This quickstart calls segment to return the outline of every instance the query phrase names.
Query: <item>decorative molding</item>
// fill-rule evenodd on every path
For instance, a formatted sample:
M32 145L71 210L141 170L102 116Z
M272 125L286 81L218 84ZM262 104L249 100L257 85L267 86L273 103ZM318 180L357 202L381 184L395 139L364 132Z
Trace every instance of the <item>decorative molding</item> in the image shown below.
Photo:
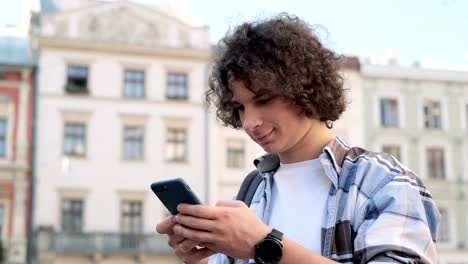
M121 122L125 125L130 125L145 126L150 116L149 114L137 114L123 113L118 114L120 115Z
M66 121L71 122L69 121L83 122L87 123L91 117L92 115L92 111L75 110L63 109L61 111L62 116L64 121Z
M158 47L142 47L133 45L113 43L105 43L86 41L74 39L68 39L48 37L39 37L38 39L39 45L43 48L70 50L80 51L94 52L117 53L120 55L124 54L127 55L154 56L163 58L182 59L184 60L189 59L196 61L209 62L211 58L211 52L208 48L207 50L180 48Z
M57 190L58 193L61 199L81 199L85 200L86 196L88 195L90 191L89 189L81 188L75 188L59 187Z
M145 191L125 190L117 190L117 193L121 200L127 200L144 201L148 193L145 189Z

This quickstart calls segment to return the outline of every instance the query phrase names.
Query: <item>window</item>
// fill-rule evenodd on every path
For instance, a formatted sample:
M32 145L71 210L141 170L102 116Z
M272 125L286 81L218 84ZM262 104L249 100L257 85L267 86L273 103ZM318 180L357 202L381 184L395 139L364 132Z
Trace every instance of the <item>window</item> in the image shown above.
M390 98L381 98L380 101L381 121L381 125L384 127L398 127L399 125L398 106L398 102L396 99Z
M121 209L121 226L122 230L121 241L121 247L125 249L134 249L139 247L140 234L141 234L143 230L142 201L123 201Z
M86 150L86 128L85 124L81 123L67 123L65 124L64 147L64 154L67 156L85 156Z
M187 134L186 129L180 128L169 128L167 131L166 139L165 156L167 161L176 162L182 162L186 161L187 143Z
M230 168L243 168L244 166L244 159L245 151L244 142L243 140L235 139L230 139L228 140L227 141L227 167Z
M67 232L81 232L83 227L83 201L76 199L62 199L62 210L61 214L62 218L62 224L61 222L62 231Z
M132 70L125 70L124 77L124 96L130 98L144 98L145 94L145 76L144 71Z
M439 208L439 211L441 215L441 218L438 232L437 237L437 241L440 242L448 242L450 237L449 230L449 221L448 210L445 208Z
M188 77L186 73L178 73L170 72L167 76L167 98L170 99L175 99L184 100L188 99L188 83L187 81Z
M124 154L123 156L124 160L142 160L144 155L144 132L143 127L124 127Z
M465 116L466 128L468 131L468 104L466 104L465 107Z
M383 152L390 154L394 157L399 161L401 160L401 155L400 146L396 145L384 145L382 148Z
M3 224L4 218L4 209L3 205L0 204L0 240L1 240L3 232L3 230L4 222ZM0 249L1 251L1 247Z
M442 148L438 147L430 147L428 148L427 149L427 154L428 174L430 178L435 179L444 179L446 178L445 171L445 166L444 151Z
M67 83L65 87L65 90L67 94L86 94L89 92L88 89L88 67L84 66L68 66L67 75Z
M428 100L424 100L424 127L430 129L440 129L442 128L441 111L441 105L439 101Z
M0 118L0 158L4 158L6 155L6 144L7 126L7 122L5 118Z

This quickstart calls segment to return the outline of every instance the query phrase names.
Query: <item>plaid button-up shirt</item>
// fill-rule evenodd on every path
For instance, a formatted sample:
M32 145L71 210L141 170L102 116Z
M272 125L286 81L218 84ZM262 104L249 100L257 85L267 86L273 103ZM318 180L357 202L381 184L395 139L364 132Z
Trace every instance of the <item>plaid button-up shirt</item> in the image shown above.
M437 263L435 243L440 214L429 192L416 174L387 154L371 152L357 147L352 147L336 136L323 150L319 158L326 175L332 181L327 202L327 211L324 216L322 228L322 250L321 255L341 263ZM265 155L254 162L263 179L256 192L250 207L263 222L268 223L271 207L271 198L272 176L280 164L276 155ZM229 264L228 258L221 254L216 254L210 257L209 264ZM251 259L237 259L236 264L256 263Z

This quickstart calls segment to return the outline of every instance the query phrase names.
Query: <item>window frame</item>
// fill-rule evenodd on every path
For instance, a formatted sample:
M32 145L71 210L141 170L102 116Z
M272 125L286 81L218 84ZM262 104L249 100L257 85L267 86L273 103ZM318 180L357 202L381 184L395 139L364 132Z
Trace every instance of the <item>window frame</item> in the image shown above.
M82 233L84 228L84 213L85 203L84 199L81 198L63 197L60 202L60 227L62 232L69 233ZM64 226L65 221L64 202L67 202L65 201L73 202L77 202L81 203L80 208L80 223L79 227L75 230L76 227L72 223L72 228L68 230L65 229L65 224ZM70 218L74 220L76 219L76 215L74 215L73 208L73 203L69 205L72 209L67 213L71 213L71 214Z
M188 160L188 141L189 133L188 128L182 127L174 127L170 126L166 128L166 133L164 145L164 158L166 162L175 163L186 163ZM174 148L174 156L171 158L168 157L168 152L169 144L175 144ZM182 146L183 151L183 155L178 155L178 151L179 147L177 146ZM184 140L180 140L176 137L180 133L184 134ZM170 138L170 134L175 133L175 138Z
M184 71L168 71L166 75L166 95L165 95L167 100L178 100L182 101L189 100L190 95L189 94L189 73ZM178 79L183 76L185 77L182 83L180 80L174 80L174 78ZM180 95L182 90L184 92L182 96Z
M243 169L245 168L246 152L246 144L245 140L237 138L227 138L226 141L226 158L225 162L227 168L232 169ZM239 157L238 156L240 155L241 162L238 165L237 162L232 163L229 161L238 161ZM231 143L235 144L240 143L241 147L237 147L232 145Z
M65 90L65 94L70 95L77 95L75 94L84 95L89 94L90 72L90 68L87 64L72 63L67 65L66 70ZM86 73L84 77L79 74L71 75L70 72L71 68L75 68L76 71L80 71L85 70ZM84 85L76 84L81 81L85 83Z
M447 156L444 148L443 147L435 146L426 146L425 150L427 175L429 179L436 180L447 180ZM432 174L432 168L431 164L433 163L432 160L433 154L430 154L431 149L433 151L440 151L441 153L441 160L437 161L436 165L437 164L441 164L442 168L441 167L438 171L442 174L439 175L435 172L433 172L437 174Z
M7 143L8 137L8 118L3 116L0 116L0 125L3 121L5 123L4 128L4 134L1 134L0 132L0 147L2 142L3 144L3 151L1 147L0 148L0 159L6 159L8 155L8 141ZM1 133L1 129L0 131Z
M123 148L122 155L122 159L125 161L140 161L145 159L145 127L142 125L129 125L125 124L123 127L122 134L122 144ZM127 150L128 143L139 143L140 145L141 152L138 157L132 157L128 156L127 154L128 148ZM131 142L127 142L127 136L126 131L130 129L140 129L141 131L141 142L139 142L135 140L131 140Z
M379 112L380 126L384 128L399 128L400 126L400 109L399 102L398 98L393 97L389 96L379 97ZM395 109L390 108L390 104L391 101L395 102ZM385 116L384 113L384 109L387 109L387 113ZM390 120L386 119L390 116ZM385 105L384 102L388 102ZM392 119L396 118L396 120Z
M86 122L80 121L73 121L65 120L64 123L63 130L63 143L62 154L67 157L79 158L83 158L87 157L87 132L88 126ZM83 143L84 147L83 152L84 153L80 154L67 153L66 149L67 147L67 125L83 126Z
M388 143L384 143L381 148L382 152L387 153L391 155L396 159L401 162L402 158L402 146L400 144ZM394 155L393 151L386 151L385 147L386 148L394 148L392 147L397 147L398 149L398 155Z
M146 75L146 71L143 69L139 69L127 68L123 70L123 86L122 95L124 98L131 99L145 99L146 97L146 82L147 84ZM133 84L140 84L141 86L141 94L137 95L132 95L132 94L128 92L129 87L127 87L128 82L130 82L130 81L135 83ZM141 83L136 81L140 81L139 78L134 79L130 80L127 79L127 74L129 73L133 73L135 74L140 73L142 74L142 78ZM135 91L135 88L132 90Z

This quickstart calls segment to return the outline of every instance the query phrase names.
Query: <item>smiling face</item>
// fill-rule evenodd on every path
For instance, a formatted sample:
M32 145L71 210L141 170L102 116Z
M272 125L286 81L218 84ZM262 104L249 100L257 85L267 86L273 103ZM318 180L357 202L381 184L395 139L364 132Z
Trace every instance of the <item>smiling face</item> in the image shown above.
M306 150L312 148L315 141L316 132L322 131L323 123L315 119L306 117L305 115L299 113L291 104L280 97L273 97L267 93L256 94L246 88L242 81L233 81L230 86L233 94L232 102L239 114L240 120L243 128L248 135L268 153L274 153L279 155L282 162L289 160L295 160L292 157L302 156L301 153L310 153Z

